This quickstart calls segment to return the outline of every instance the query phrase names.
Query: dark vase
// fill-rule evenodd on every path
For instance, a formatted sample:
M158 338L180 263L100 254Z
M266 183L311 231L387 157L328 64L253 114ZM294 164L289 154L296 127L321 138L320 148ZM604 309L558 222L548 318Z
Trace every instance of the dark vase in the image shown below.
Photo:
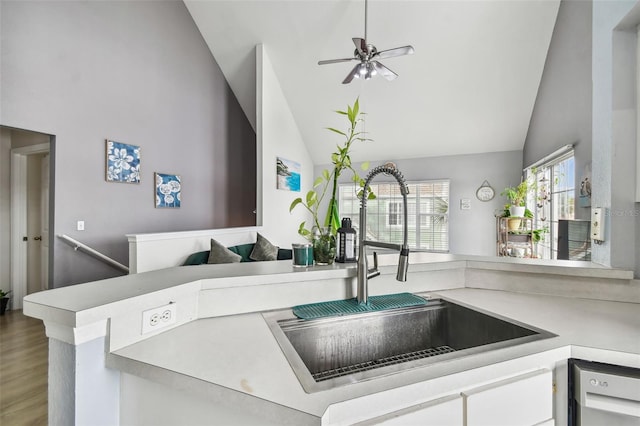
M4 315L10 298L6 297L0 299L0 315Z

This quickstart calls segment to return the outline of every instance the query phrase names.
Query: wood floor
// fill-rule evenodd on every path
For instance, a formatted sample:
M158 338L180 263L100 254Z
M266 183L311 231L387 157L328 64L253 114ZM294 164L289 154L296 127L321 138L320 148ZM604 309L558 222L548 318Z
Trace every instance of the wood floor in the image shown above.
M43 322L23 315L21 310L6 312L0 319L0 426L47 425L47 388L48 366L48 342L45 334Z

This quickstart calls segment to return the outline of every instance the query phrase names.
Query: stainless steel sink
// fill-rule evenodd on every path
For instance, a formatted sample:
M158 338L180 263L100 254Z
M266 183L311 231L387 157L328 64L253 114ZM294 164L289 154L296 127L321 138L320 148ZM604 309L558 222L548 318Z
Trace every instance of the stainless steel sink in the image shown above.
M270 328L303 387L309 393L387 375L433 363L555 336L549 332L512 320L441 299L432 299L422 306L359 314L310 320L296 319L290 310L268 312L263 314Z

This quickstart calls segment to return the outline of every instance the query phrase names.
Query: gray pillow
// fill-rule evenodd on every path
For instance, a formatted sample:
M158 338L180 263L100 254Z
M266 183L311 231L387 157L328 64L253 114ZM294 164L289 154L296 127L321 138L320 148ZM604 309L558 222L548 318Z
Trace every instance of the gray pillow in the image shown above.
M278 247L272 244L258 232L256 243L249 257L251 259L257 261L264 261L277 260L278 251Z
M231 251L215 240L211 238L211 250L207 262L209 264L237 263L241 261L241 256Z

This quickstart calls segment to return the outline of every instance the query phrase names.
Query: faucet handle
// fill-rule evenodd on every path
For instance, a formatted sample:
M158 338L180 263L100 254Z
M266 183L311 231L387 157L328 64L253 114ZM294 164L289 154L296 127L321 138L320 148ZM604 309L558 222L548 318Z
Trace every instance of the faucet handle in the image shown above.
M367 274L367 279L370 279L376 277L380 275L380 273L378 269L378 263L377 252L373 251L373 261L374 265L373 268L368 269Z

